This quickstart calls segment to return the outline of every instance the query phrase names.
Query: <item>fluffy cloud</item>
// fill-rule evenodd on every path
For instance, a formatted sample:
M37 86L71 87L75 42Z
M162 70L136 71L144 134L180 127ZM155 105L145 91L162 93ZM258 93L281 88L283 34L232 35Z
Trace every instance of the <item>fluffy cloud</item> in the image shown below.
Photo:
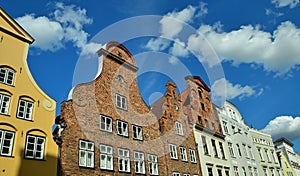
M44 51L55 51L64 47L65 42L72 42L75 47L79 48L83 48L87 41L88 33L83 30L83 26L87 24L91 24L93 20L86 16L86 10L80 8L73 5L67 6L61 3L56 3L56 10L49 17L43 16L37 17L33 14L27 15L20 17L16 18L16 22L17 21L36 39L32 46L40 49Z
M169 53L173 55L173 56L182 57L187 57L189 53L190 52L186 49L185 44L186 43L179 41L178 39L172 44L174 45L170 48Z
M292 8L296 7L299 2L298 0L272 0L272 3L276 5L276 7L283 7L290 6L288 7Z
M277 139L281 137L284 137L289 139L290 140L296 140L300 138L300 117L296 117L294 118L291 116L279 116L269 122L269 124L261 131L264 131L272 135L273 139Z
M215 103L216 102L220 102L226 99L228 100L236 98L242 99L246 97L255 96L259 96L263 93L263 89L255 90L252 86L248 86L248 85L243 86L239 84L233 84L227 80L223 78L220 79L215 81L212 86L211 88L212 90L212 97Z
M235 66L241 63L249 63L258 65L262 65L265 70L274 72L278 75L283 75L300 64L300 52L299 48L300 38L300 29L295 26L292 22L288 21L281 23L273 33L262 31L259 26L255 26L249 25L240 27L240 29L227 32L220 32L220 29L209 25L203 25L199 28L198 32L203 35L208 41L219 56L222 61L232 61ZM202 44L200 40L196 40L198 36L191 36L189 40L189 48L194 49L198 49ZM215 60L205 60L211 65L217 64Z
M83 46L82 49L81 56L89 56L91 54L96 54L96 53L99 49L103 47L101 44L90 42L92 43L89 43Z
M145 48L146 48L153 51L162 51L166 49L170 44L170 41L166 39L162 38L159 38L155 39L153 38L149 40L145 46Z

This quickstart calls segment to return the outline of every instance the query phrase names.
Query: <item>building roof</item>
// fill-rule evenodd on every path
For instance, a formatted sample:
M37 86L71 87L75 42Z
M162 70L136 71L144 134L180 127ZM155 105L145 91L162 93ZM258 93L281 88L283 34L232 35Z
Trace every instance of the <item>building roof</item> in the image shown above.
M31 44L34 42L34 38L19 25L19 24L0 7L0 27L0 31L4 31L3 32L13 36L21 40L30 44Z
M294 144L287 139L283 137L281 138L280 138L274 141L274 143L283 143L283 142L291 146L292 148Z

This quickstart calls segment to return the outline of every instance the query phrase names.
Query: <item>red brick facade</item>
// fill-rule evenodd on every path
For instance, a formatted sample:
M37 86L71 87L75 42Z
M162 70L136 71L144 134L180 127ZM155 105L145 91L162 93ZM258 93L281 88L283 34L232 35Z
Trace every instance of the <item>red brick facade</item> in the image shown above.
M72 99L61 104L61 115L57 120L59 127L63 126L64 130L60 139L60 175L150 175L150 170L154 172L148 160L148 156L157 156L158 175L172 175L172 172L178 172L182 175L186 174L195 175L201 175L200 170L199 158L192 129L193 122L187 115L183 113L181 97L176 91L176 85L168 81L165 95L151 107L147 106L141 96L138 87L136 76L137 67L134 59L128 50L122 45L116 42L109 42L105 48L98 51L99 56L103 57L103 68L101 74L93 81L89 83L79 85L73 90ZM113 148L113 169L109 166L102 166L100 160L106 154L100 151L100 144ZM128 166L121 156L123 155L125 150L129 152L130 169L127 169ZM174 145L177 151L177 157L171 159L170 148L170 144ZM83 154L87 146L93 146L88 149L90 153ZM85 157L94 159L91 164L89 159L84 160ZM137 129L142 129L142 133L137 133ZM135 163L140 163L138 169ZM183 150L187 153L182 155ZM140 157L140 162L136 159Z

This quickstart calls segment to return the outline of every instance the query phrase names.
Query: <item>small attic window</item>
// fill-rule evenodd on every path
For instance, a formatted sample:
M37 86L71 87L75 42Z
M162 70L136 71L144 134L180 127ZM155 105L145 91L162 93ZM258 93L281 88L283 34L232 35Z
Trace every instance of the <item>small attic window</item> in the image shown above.
M124 83L124 79L120 74L119 76L118 74L117 79L120 83Z

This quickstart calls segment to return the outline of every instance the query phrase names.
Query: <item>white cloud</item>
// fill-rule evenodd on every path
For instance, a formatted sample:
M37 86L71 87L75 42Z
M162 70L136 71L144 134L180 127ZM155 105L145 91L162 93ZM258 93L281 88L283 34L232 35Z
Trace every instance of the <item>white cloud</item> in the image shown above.
M174 42L172 47L170 48L169 53L173 55L173 56L182 57L187 57L189 53L190 52L186 49L185 44L186 43L179 41L177 38Z
M256 96L260 96L263 92L263 89L256 90L251 86L247 85L243 86L239 84L233 84L227 80L223 78L220 79L215 81L211 87L212 91L212 95L214 103L215 102L221 102L221 101L226 99L228 100L233 99L238 97L240 100L246 97Z
M300 138L300 117L296 117L294 118L291 116L279 116L269 122L268 124L262 131L266 132L272 135L273 139L276 139L282 137L288 138L290 140L296 140Z
M199 11L195 16L196 17L201 17L207 15L205 14L209 14L208 13L207 3L201 2L200 1L200 5L198 6L200 6L200 10Z
M153 38L149 40L145 46L145 48L146 48L153 51L162 51L166 49L170 44L171 42L168 40L163 38L159 38L155 39Z
M72 42L74 46L78 48L82 48L87 42L88 33L83 30L83 26L87 24L91 24L93 20L86 16L86 10L80 8L73 5L67 6L61 3L57 3L56 6L57 9L49 17L43 16L37 17L33 14L27 15L20 17L16 18L17 22L22 26L36 39L32 46L40 49L44 51L55 51L59 49L63 48L66 42Z
M16 21L21 24L24 29L28 31L35 39L35 41L32 46L35 47L39 48L46 51L46 50L55 51L63 47L64 45L63 46L64 31L60 23L53 21L48 18L44 16L39 17L35 17L34 14L29 14L31 15L26 15L22 17L17 18Z
M222 32L214 26L207 25L203 25L199 28L198 32L203 35L209 42L222 61L232 61L234 65L244 63L262 65L265 70L275 72L277 76L285 74L300 64L300 52L299 48L300 38L300 29L295 26L292 22L288 21L281 23L273 33L262 31L259 26L255 26L249 25L240 27L240 29L227 32ZM198 51L202 44L201 40L197 40L197 36L195 35L190 37L188 45L192 50ZM216 60L207 60L208 64L212 66L217 63Z
M169 58L168 62L173 65L174 65L178 64L179 60L177 57L173 56L169 57Z
M268 15L272 15L276 17L279 17L284 15L284 13L276 12L271 9L265 9L265 14Z
M189 22L193 19L196 9L196 8L190 5L189 6L181 11L178 12L176 11L171 12L164 16L163 17L160 21L161 27L161 32L164 37L171 39L177 36L181 31L183 27L184 23L188 23Z
M90 42L92 43L89 43L83 46L82 49L81 56L87 56L91 54L96 54L96 53L99 49L103 47L101 44Z
M299 2L299 0L272 0L271 2L277 6L275 7L281 8L279 7L283 7L290 6L288 7L292 8L296 7Z

